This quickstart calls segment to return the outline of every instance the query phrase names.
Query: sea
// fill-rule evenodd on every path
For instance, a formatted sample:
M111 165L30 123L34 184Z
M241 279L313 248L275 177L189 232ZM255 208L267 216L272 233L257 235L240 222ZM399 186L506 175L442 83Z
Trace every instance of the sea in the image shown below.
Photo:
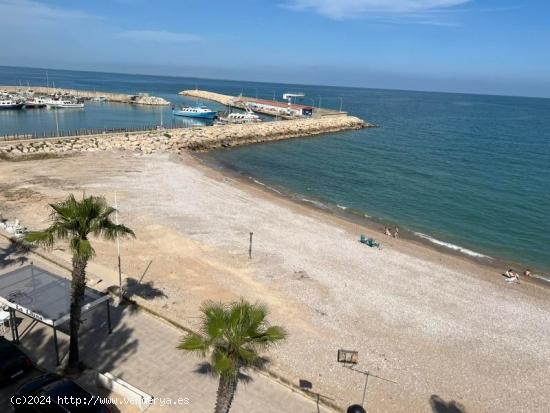
M264 187L322 209L392 227L398 226L400 232L437 248L483 261L513 265L518 272L528 267L540 274L550 273L550 99L307 85L269 83L26 68L0 67L0 85L46 86L126 93L144 92L163 97L175 104L196 103L177 94L181 90L198 88L222 93L280 100L283 93L303 93L300 103L342 110L376 124L375 128L212 151L202 156L205 161L238 174ZM193 126L197 123L171 117L171 108L145 107L96 102L88 104L85 110L61 110L57 121L60 129L144 127L162 122L167 125ZM24 110L20 111L0 111L0 135L53 132L56 126L53 110ZM222 106L208 101L210 107L223 111Z

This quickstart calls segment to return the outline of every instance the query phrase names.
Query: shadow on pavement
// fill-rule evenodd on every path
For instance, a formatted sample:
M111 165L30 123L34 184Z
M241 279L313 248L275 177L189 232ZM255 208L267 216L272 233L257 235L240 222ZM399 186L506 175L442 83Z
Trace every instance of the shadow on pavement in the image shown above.
M437 395L432 395L429 400L430 400L430 405L434 413L466 413L466 410L464 406L458 402L454 401L447 402Z

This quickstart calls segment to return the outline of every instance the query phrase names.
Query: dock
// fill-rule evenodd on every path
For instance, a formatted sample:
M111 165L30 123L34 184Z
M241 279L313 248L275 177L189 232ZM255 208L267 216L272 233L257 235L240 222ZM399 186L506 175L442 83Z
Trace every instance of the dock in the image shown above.
M232 96L204 90L186 90L179 92L179 95L217 102L225 106L242 110L249 108L255 112L283 119L294 119L303 117L320 118L330 116L339 116L346 115L346 112L317 107L300 104L241 96ZM304 115L303 111L307 111L307 115Z
M102 97L109 102L144 105L163 106L169 105L170 102L160 97L151 96L146 93L128 94L115 93L99 91L89 91L77 89L69 89L53 87L29 86L0 86L0 93L17 94L29 93L30 92L39 95L50 95L54 94L69 95L86 99L92 99Z

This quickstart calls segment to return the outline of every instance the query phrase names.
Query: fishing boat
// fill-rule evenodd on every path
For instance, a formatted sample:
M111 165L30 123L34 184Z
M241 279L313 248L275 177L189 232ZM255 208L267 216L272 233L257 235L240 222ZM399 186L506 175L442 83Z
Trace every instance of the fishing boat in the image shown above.
M0 95L0 110L16 109L20 109L23 108L24 104L12 98L11 96L7 95Z
M213 119L217 116L217 112L212 110L205 106L197 106L193 107L187 106L179 109L173 108L171 113L175 116L181 116L194 118Z

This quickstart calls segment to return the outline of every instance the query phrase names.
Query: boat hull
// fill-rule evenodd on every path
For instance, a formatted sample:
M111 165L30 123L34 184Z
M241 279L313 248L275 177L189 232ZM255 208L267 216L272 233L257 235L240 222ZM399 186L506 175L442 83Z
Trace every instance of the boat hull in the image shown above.
M172 113L175 116L179 116L192 118L213 119L217 116L217 112L213 111L203 112L196 112L198 113L183 111L177 110L173 110Z
M47 105L44 103L27 103L23 106L25 106L25 108L33 109L40 108L45 108Z
M84 104L48 104L48 108L53 109L65 109L65 108L69 109L74 108L84 108Z
M13 110L22 109L24 105L25 104L10 104L8 105L0 105L0 110Z

